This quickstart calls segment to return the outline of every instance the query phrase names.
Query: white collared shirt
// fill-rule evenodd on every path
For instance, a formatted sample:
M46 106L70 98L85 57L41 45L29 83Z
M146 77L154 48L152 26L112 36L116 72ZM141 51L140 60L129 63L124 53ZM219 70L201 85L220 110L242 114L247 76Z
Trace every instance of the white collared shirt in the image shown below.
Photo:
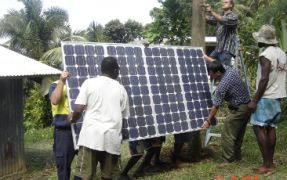
M122 131L122 120L123 118L127 119L129 115L129 103L127 93L123 86L117 81L108 77L103 76L99 76L99 77L88 79L83 83L81 87L80 92L75 102L77 104L85 105L86 107L83 119L83 123L81 131L79 136L78 145L87 147L91 149L101 151L105 151L111 154L119 155L122 136L121 129Z

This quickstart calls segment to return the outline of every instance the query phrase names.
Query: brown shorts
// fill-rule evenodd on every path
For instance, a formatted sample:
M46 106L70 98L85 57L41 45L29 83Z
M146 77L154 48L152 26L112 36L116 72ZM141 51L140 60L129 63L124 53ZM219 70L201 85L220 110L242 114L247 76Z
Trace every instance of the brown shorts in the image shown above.
M90 179L97 179L96 174L96 173L98 162L100 163L101 175L105 178L111 179L115 173L116 172L118 171L118 162L119 156L108 153L104 151L100 151L89 149L90 148L80 146L79 151L78 158L76 164L76 175L83 178Z

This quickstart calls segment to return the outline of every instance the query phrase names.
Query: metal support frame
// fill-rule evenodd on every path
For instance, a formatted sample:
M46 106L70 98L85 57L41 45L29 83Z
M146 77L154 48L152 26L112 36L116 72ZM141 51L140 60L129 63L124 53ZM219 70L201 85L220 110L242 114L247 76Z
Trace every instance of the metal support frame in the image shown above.
M215 126L211 126L211 127L207 129L205 138L204 147L207 147L209 143L213 136L214 137L220 138L221 136L221 134L217 133L211 133L212 128L216 127Z

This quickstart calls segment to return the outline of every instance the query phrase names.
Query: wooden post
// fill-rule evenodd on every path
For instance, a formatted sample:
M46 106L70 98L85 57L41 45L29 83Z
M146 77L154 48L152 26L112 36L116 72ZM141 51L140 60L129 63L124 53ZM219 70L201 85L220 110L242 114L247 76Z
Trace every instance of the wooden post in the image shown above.
M195 47L203 47L203 50L205 50L205 16L203 4L204 6L204 0L193 0L192 3L192 27L191 31L192 31L191 41L191 45ZM196 131L192 132L193 135L191 143L188 144L188 150L191 155L193 160L199 160L200 156L200 153L202 145L200 133L200 131Z
M205 16L203 4L204 4L204 0L193 0L192 3L192 27L191 31L192 31L191 35L192 40L191 41L191 45L194 46L201 47L205 48Z

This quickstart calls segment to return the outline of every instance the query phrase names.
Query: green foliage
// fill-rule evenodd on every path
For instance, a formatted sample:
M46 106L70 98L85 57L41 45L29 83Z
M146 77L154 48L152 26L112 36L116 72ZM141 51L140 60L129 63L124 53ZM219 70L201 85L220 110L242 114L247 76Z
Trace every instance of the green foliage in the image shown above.
M272 24L275 26L277 34L277 38L282 48L287 47L286 43L283 39L287 37L286 30L286 25L284 28L284 21L287 20L286 16L287 8L287 1L281 0L272 0L268 1L262 0L239 0L235 7L235 11L239 17L240 23L238 27L238 32L241 42L241 49L243 54L245 65L248 75L251 92L255 92L255 82L256 72L258 61L258 55L259 49L255 41L252 36L252 32L257 32L263 24Z
M123 24L117 19L116 19L108 22L105 26L104 30L104 34L108 39L108 41L116 43L127 43L132 41L136 39L137 38L141 38L142 26L141 24L133 20L129 20L124 24Z
M150 15L153 17L154 21L146 26L143 35L152 42L161 43L166 38L168 44L176 44L181 45L185 44L189 41L188 37L190 36L191 32L191 12L192 14L191 8L192 0L166 0L164 1L158 1L162 4L162 8L155 8L151 11Z
M279 39L278 39L280 47L287 53L287 23L286 23L287 21L285 19L281 19L281 29L279 29Z
M153 22L145 26L143 36L148 39L152 42L158 43L162 43L162 42L173 45L189 45L190 43L191 32L192 6L192 0L159 0L162 6L159 8L154 8L150 13L154 20ZM206 36L215 35L215 28L211 26L206 26ZM213 0L209 0L208 3L212 5L216 10L218 6L218 1Z
M238 33L240 40L241 51L243 56L243 58L245 65L246 70L251 92L255 92L255 87L256 73L258 61L258 55L259 49L257 45L252 36L252 32L258 31L258 29L259 25L257 21L249 21L245 19L249 19L248 18L241 16L239 16L240 20L239 28L238 29Z
M285 51L287 51L287 28L286 24L287 20L287 1L285 0L269 0L271 1L267 1L260 6L258 8L257 13L255 13L256 20L261 24L259 25L267 24L271 24L275 26L276 30L277 38L279 42L279 46Z
M60 31L55 32L53 36L55 36L53 38L50 42L50 49L43 54L40 59L41 62L58 69L61 69L62 61L62 56L61 41L80 41L84 42L88 40L84 37L86 36L86 31L72 32L70 28L66 27L68 28L64 28Z
M61 47L57 47L55 48L54 48L50 50L49 50L43 54L43 55L40 59L41 62L58 69L61 69L62 61L62 51Z
M28 96L25 98L24 103L24 125L25 131L30 131L34 129L37 129L45 127L50 126L52 122L51 109L50 103L47 97L42 97L41 92L40 94L39 86L35 83L32 87L28 92Z
M104 27L102 25L94 23L96 22L94 20L93 23L92 21L86 31L87 33L87 39L92 42L105 42L107 38L106 36L105 38L104 31Z
M125 30L125 38L127 42L130 42L136 40L134 39L139 39L141 38L141 34L143 29L143 26L138 22L130 19L124 24Z
M126 34L124 25L117 19L113 20L112 20L105 25L104 35L107 37L108 37L109 41L116 43L127 43L127 40L125 38L125 34Z
M30 129L30 130L25 132L24 137L24 143L27 144L31 144L48 141L53 139L53 131L54 127L50 126L50 127L38 129Z
M55 7L49 9L44 11L42 9L42 0L20 0L24 4L24 8L18 11L12 10L7 14L0 20L0 37L6 37L10 39L9 42L11 48L26 55L35 59L39 59L43 54L45 52L49 50L49 45L53 38L53 34L54 34L56 30L60 30L61 28L65 28L68 21L68 16L67 12L59 8Z
M59 49L61 40L80 40L85 41L85 38L72 33L71 29L68 25L68 15L66 11L62 9L55 7L48 8L47 10L43 10L41 0L19 0L24 4L24 8L23 8L18 11L13 9L9 11L9 13L4 15L4 16L0 21L0 37L5 37L9 39L7 43L10 48L37 60L41 59L40 60L45 63L54 67L59 68L62 61L61 58L61 50Z

